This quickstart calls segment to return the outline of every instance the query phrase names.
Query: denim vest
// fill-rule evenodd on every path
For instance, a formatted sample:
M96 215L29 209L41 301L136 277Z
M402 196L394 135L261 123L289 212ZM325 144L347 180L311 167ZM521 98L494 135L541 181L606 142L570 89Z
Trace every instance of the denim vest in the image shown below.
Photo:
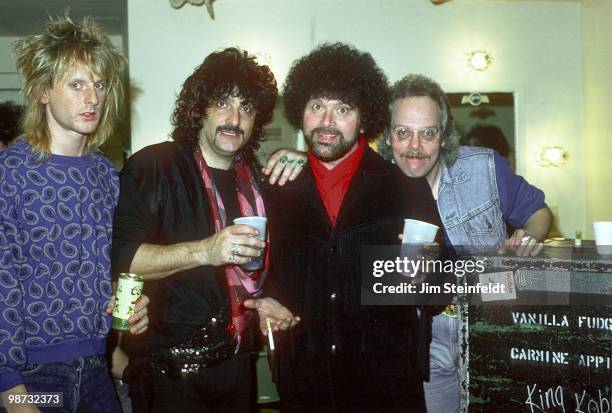
M440 183L437 203L440 214L448 239L459 254L474 252L474 248L480 251L492 251L498 248L506 238L506 225L503 220L496 179L493 151L485 148L460 147L457 160L453 165L448 166L442 161L440 165Z

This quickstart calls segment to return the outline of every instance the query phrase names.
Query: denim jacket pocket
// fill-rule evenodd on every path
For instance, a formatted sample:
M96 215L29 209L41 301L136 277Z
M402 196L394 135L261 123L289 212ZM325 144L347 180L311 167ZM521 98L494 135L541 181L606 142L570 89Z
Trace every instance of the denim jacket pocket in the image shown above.
M467 245L478 245L497 246L505 237L505 225L501 215L501 212L495 200L491 200L467 214L462 220L462 225L468 236L472 241Z

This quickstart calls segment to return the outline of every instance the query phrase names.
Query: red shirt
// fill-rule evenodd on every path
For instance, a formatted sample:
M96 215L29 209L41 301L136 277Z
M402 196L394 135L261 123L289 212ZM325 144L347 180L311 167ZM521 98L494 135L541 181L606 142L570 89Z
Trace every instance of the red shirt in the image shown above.
M332 169L327 169L322 161L316 158L310 150L307 152L310 162L311 169L318 189L329 218L333 226L335 226L342 202L352 179L360 163L366 148L367 144L364 137L360 137L357 148L349 155Z

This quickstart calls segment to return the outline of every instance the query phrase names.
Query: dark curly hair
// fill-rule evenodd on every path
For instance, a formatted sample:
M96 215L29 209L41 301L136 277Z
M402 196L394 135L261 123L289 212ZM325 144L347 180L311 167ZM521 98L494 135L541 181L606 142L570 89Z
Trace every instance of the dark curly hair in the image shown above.
M338 99L358 109L361 117L361 126L364 130L365 137L369 140L374 140L389 123L388 102L389 104L387 78L369 53L362 53L352 46L341 43L323 44L306 56L293 63L285 83L283 96L285 116L293 127L302 130L303 116L306 104L311 98L324 97L331 99Z
M251 137L239 154L239 158L252 165L256 162L254 152L258 149L265 134L264 126L272 120L273 112L278 94L276 81L273 74L268 66L258 64L256 58L245 51L235 48L229 48L210 54L203 62L184 82L180 93L176 101L176 106L172 116L172 122L174 129L171 134L175 142L191 150L195 150L198 144L198 136L202 126L202 121L206 116L207 109L215 102L226 97L233 95L236 90L244 103L251 104L257 111Z

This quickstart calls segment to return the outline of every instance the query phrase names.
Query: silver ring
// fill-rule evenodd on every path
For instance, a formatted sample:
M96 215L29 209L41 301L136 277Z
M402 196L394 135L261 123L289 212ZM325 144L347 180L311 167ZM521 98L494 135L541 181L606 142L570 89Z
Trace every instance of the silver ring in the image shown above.
M236 257L233 254L228 257L228 261L231 263L236 263L237 261Z
M287 155L284 155L280 157L279 162L282 166L283 165L287 164L288 160L288 159Z
M238 245L234 245L229 249L229 253L233 255L233 254L237 254L239 255L241 251L241 249Z
M294 167L302 167L306 162L305 160L301 159L296 159L291 161Z

